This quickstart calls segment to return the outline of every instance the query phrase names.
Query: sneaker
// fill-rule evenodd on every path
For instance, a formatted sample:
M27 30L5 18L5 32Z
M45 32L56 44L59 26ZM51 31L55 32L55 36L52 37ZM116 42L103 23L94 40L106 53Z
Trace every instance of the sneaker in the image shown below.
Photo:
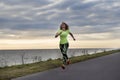
M63 64L61 67L64 71L65 67Z
M67 60L67 65L71 64L70 63L70 60Z

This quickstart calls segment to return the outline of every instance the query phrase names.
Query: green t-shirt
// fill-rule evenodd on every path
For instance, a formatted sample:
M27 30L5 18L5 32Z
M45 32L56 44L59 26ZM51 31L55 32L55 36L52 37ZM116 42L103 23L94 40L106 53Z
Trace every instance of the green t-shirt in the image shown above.
M68 34L71 32L69 30L63 31L63 30L58 30L58 33L61 33L60 35L60 44L65 44L65 43L68 43L67 36L68 36ZM62 32L62 33L61 32Z

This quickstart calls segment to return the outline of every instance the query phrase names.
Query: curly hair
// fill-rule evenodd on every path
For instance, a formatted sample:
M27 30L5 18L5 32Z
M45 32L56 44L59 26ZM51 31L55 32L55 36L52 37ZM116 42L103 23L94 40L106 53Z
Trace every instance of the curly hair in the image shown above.
M65 23L65 22L62 22L61 26L60 24L60 30L62 30L62 25L64 24L65 25L65 29L68 30L69 30L69 28L68 24Z

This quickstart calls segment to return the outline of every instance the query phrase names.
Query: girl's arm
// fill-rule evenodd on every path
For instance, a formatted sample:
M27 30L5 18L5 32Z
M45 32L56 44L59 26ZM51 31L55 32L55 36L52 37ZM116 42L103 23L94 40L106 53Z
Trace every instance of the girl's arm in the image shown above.
M74 41L76 40L72 33L70 31L69 35L70 34Z
M62 32L58 33L58 31L55 36L56 39Z

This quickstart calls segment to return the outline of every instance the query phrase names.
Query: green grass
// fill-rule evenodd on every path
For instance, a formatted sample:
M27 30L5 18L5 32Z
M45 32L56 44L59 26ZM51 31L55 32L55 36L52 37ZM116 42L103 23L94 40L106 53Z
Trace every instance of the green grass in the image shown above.
M8 67L0 68L0 80L11 80L13 78L24 76L26 75L35 73L40 72L51 69L56 68L60 66L61 66L62 62L61 61L63 60L59 59L53 60L49 59L51 60L43 61L39 62L30 64L20 65ZM85 55L81 56L73 57L70 58L71 62L71 63L75 63L83 61L90 59L93 59L94 58L103 56L111 54L118 52L120 52L120 50L112 50L114 51L109 51L95 54L89 55Z

